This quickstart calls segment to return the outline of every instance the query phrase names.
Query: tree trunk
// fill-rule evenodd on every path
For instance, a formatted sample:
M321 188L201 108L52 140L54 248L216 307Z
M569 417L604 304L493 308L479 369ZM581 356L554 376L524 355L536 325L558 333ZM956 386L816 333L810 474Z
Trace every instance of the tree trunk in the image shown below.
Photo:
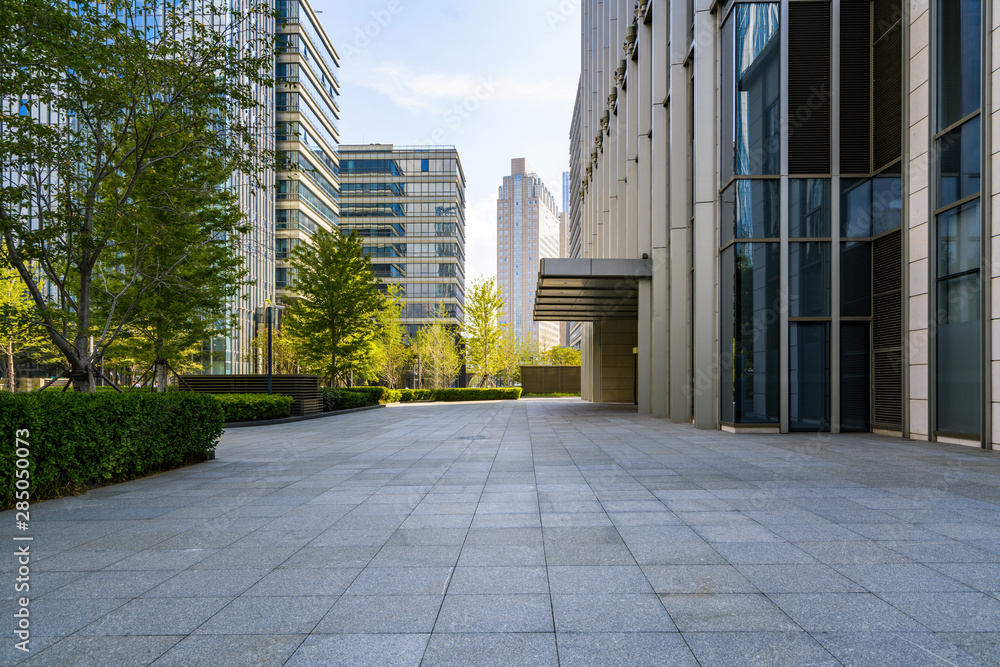
M14 364L13 343L10 343L4 350L6 358L7 370L7 377L8 391L12 393L16 391L16 382L14 368Z
M168 377L167 361L162 356L164 344L163 338L157 338L155 342L154 348L156 356L156 360L155 364L156 368L155 374L158 393L163 393L167 391Z

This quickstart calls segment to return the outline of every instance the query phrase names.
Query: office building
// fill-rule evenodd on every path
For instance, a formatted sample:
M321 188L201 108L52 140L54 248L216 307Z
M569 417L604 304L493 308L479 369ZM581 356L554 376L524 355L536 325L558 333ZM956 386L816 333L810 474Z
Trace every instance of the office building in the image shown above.
M999 239L991 216L1000 188L991 171L1000 161L1000 99L993 87L1000 65L998 21L993 4L972 0L836 0L764 2L583 1L580 121L582 259L542 262L535 317L587 321L583 328L584 397L591 401L638 402L640 412L734 432L858 431L992 448L1000 439L1000 313L993 294L1000 286Z
M569 137L570 141L569 154L570 173L564 196L564 208L568 213L565 258L582 258L582 237L581 220L583 193L582 189L583 167L583 148L581 139L582 93L582 78L577 90ZM566 324L567 332L567 345L577 350L581 349L582 322L568 320ZM568 207L565 201L568 197Z
M537 279L540 257L559 257L559 213L554 197L523 157L511 160L511 175L503 177L503 184L498 188L497 211L497 269L498 283L505 300L505 307L501 317L502 323L510 326L518 339L533 338L543 350L559 345L559 325L553 322L535 322L532 316L534 301L534 285Z
M342 233L357 231L372 262L374 273L386 284L399 285L404 305L403 322L413 336L421 326L434 321L439 303L443 305L446 313L445 323L457 327L464 324L465 277L465 176L457 150L453 146L441 147L394 146L390 144L341 145L340 158L343 201L339 210Z

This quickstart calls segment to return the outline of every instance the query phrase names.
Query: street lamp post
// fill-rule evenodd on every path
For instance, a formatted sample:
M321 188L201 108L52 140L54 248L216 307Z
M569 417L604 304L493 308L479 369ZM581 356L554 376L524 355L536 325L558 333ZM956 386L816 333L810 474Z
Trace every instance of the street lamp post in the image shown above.
M267 362L268 394L273 394L273 368L272 364L273 352L273 342L272 335L273 313L274 309L282 310L284 306L274 306L269 299L265 300L266 308L266 322L268 338L267 345Z

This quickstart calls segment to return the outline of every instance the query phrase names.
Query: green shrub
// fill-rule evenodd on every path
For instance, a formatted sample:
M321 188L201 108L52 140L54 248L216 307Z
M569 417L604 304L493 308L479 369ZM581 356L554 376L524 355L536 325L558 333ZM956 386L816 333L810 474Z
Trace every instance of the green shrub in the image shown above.
M63 393L0 394L0 507L10 507L15 497L16 432L26 428L32 502L78 492L87 488L125 481L206 459L215 448L222 433L225 419L221 404L208 395L194 393L134 394L103 393L83 394L68 391Z
M522 390L519 386L510 388L463 388L441 389L434 390L434 398L438 401L471 401L494 400L516 400L520 398Z
M324 411L335 411L351 409L369 406L378 404L376 396L372 394L341 389L325 389L323 393Z
M434 391L429 389L400 389L400 402L425 401L429 401L434 400Z
M393 390L385 387L377 386L356 386L354 387L343 388L339 391L348 392L361 393L368 397L368 405L374 405L400 402L401 398L401 394L400 390Z
M291 415L291 406L294 401L294 397L278 394L210 394L221 405L225 413L225 419L226 423L247 422L285 418Z

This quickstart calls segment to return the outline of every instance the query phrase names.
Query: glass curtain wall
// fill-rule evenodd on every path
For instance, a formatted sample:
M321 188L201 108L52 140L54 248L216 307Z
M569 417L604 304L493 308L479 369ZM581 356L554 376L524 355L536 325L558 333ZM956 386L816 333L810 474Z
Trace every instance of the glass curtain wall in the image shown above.
M721 257L720 418L726 424L778 424L780 417L780 126L780 32L778 3L751 3L735 5L722 27L722 124L720 253Z
M980 438L982 401L981 324L981 298L982 232L980 197L980 182L982 158L981 93L982 44L981 0L937 0L936 71L936 148L937 154L935 214L936 228L936 409L937 433L942 434Z

